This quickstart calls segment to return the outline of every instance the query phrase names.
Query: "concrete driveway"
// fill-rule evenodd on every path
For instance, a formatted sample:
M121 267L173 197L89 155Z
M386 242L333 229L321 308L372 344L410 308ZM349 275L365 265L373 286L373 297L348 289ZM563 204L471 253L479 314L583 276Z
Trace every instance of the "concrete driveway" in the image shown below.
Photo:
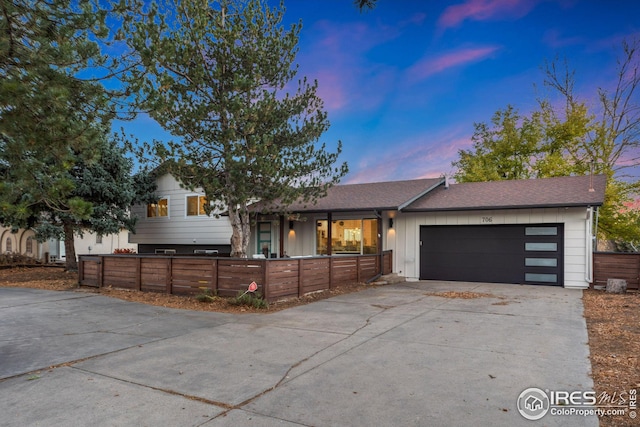
M147 306L82 292L56 292L0 287L0 426L475 426L482 425L505 426L598 426L597 417L545 415L539 422L525 419L516 408L520 392L531 387L552 390L592 390L586 328L580 291L551 287L466 283L420 282L377 287L270 314L239 315L184 311ZM492 296L469 299L432 296L438 291L469 291Z

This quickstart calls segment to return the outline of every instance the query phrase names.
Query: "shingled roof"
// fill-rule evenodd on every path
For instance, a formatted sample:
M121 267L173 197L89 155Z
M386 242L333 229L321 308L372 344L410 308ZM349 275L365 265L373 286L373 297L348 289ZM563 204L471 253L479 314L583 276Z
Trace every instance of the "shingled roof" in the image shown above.
M442 177L433 179L423 179L372 183L337 185L328 189L326 197L317 200L315 204L311 202L304 203L298 202L292 204L285 209L290 212L317 212L340 211L383 210L398 210L424 195L445 181Z
M514 180L452 184L447 188L440 186L404 209L404 211L429 211L470 210L554 207L599 206L603 204L606 184L606 178L603 174L595 176L579 176L521 180Z

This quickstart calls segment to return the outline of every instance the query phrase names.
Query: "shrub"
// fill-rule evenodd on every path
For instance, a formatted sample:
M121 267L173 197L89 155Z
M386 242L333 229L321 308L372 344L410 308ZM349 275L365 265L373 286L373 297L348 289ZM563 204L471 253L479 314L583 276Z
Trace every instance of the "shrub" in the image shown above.
M200 302L204 302L209 303L216 301L219 297L213 293L211 289L209 288L203 287L199 289L202 289L201 293L195 295L195 299Z
M245 293L239 290L237 297L232 298L228 301L230 305L239 306L246 306L253 307L257 309L267 309L268 305L267 301L262 298L261 294L257 292L253 294L249 293Z
M127 248L116 248L113 253L116 254L134 254L137 252L133 249Z

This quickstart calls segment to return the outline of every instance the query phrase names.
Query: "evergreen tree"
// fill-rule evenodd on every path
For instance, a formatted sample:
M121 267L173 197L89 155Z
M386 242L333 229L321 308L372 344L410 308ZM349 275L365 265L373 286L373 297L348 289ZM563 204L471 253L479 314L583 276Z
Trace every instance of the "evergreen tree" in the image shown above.
M105 143L114 113L112 98L97 79L78 77L87 71L112 66L100 50L100 44L108 34L106 25L107 13L97 2L74 0L35 1L31 0L3 0L0 7L0 223L14 228L33 227L38 231L37 236L40 240L64 234L68 269L76 269L73 242L74 232L82 226L88 226L98 232L116 229L108 225L112 219L123 220L111 210L103 210L104 203L126 209L131 197L125 193L116 203L113 199L99 200L95 188L89 193L83 190L80 178L91 168L108 168L104 162L111 162L115 154ZM96 180L91 185L100 185L102 181ZM127 179L116 175L115 179ZM104 214L102 221L97 217ZM128 226L128 220L121 223Z
M267 203L277 200L285 205L301 197L310 201L324 194L328 186L338 181L347 171L346 164L334 166L341 149L340 143L335 153L327 152L324 144L318 146L319 137L330 127L322 101L316 96L317 82L310 83L304 78L295 82L297 67L294 63L301 24L294 25L287 31L281 26L283 7L270 9L262 0L202 2L164 0L152 3L147 9L142 1L125 17L123 38L137 54L142 65L131 72L128 79L132 93L138 93L140 105L164 128L179 139L178 143L154 145L157 161L173 160L175 166L172 171L185 187L203 189L211 205L206 208L228 210L232 227L231 256L246 257L250 233L249 204L257 199Z

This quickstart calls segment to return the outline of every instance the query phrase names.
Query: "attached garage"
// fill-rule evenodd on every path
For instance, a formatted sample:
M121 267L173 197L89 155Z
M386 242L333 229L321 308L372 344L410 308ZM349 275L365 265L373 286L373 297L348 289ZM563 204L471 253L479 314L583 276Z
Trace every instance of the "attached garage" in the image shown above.
M563 224L511 224L507 225L420 226L420 280L439 280L502 283L559 285L563 282L563 251L564 231Z

